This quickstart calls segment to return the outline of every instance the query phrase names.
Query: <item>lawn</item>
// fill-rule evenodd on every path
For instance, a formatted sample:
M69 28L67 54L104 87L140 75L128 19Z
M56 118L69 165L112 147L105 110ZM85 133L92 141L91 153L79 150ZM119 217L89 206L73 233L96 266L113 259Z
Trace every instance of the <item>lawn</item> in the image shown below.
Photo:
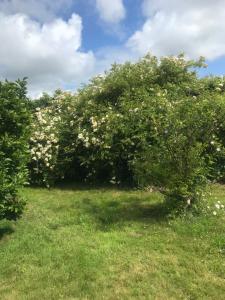
M134 190L121 190L106 188L93 189L77 188L70 185L49 190L36 188L25 188L21 192L28 202L26 210L22 218L15 223L4 221L0 221L0 300L13 299L19 300L28 299L152 299L225 299L225 214L215 216L211 214L172 220L167 218L167 211L162 202L162 197L159 193ZM215 197L225 204L225 186L214 185L212 189L212 194L208 199L209 203L215 202Z

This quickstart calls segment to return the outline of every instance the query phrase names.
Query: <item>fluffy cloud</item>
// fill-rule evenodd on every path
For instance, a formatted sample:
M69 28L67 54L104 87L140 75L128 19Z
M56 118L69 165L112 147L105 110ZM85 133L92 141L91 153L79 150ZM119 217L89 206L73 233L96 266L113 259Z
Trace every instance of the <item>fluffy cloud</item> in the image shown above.
M147 18L141 30L137 31L132 35L127 44L133 51L141 55L145 54L146 52L150 51L157 55L162 55L177 54L183 51L190 57L197 57L202 55L211 60L219 57L225 54L225 32L223 29L225 25L225 10L221 8L224 6L224 0L213 1L209 0L186 0L188 1L173 0L169 1L165 0L145 0L143 3L143 10L144 14Z
M67 22L61 19L55 19L50 22L42 24L33 20L27 16L22 14L6 15L0 12L0 38L1 42L0 53L0 70L2 78L15 79L20 77L28 76L30 84L30 91L32 91L32 95L36 95L42 91L51 91L58 87L73 86L83 81L86 81L87 76L93 72L95 61L93 53L88 51L87 53L79 51L81 44L82 20L78 15L73 14Z
M109 23L114 23L112 24L118 23L125 18L126 14L125 8L123 4L123 0L115 0L111 1L107 0L96 0L96 6L99 13L101 19L106 22Z
M225 32L223 28L225 24L225 10L221 9L225 0L217 0L216 4L210 0L189 0L185 1L173 0L143 0L142 4L143 13L146 19L142 28L134 33L125 44L101 48L95 53L82 51L82 20L77 14L73 14L69 20L64 20L58 17L64 13L74 0L0 0L0 38L1 42L0 53L0 79L7 78L11 80L28 76L30 85L29 90L31 95L35 96L44 91L52 91L57 88L74 89L93 75L108 69L111 63L129 60L134 61L149 51L157 55L179 54L182 50L190 57L196 57L203 55L210 60L225 55ZM88 5L95 3L101 18L111 30L121 28L119 22L125 17L126 11L122 0L87 0Z
M0 11L6 14L11 14L22 13L27 15L37 20L44 22L53 20L58 14L58 13L62 13L69 9L72 4L73 0L59 0L55 1L49 0L0 0Z

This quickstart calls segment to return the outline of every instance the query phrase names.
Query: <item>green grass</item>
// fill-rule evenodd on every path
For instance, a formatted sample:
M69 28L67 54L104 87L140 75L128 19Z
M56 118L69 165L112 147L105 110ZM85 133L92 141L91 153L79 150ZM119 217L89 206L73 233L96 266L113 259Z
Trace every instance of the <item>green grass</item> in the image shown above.
M21 191L28 202L26 210L22 218L15 223L0 221L0 300L11 299L42 299L145 299L224 299L225 295L225 213L219 216L205 215L173 220L169 220L166 215L166 210L162 203L162 198L160 194L141 191L106 189L79 189L68 186L63 188L57 188L50 190L34 188L27 188ZM208 201L212 202L215 197L225 204L225 186L213 186L213 193Z

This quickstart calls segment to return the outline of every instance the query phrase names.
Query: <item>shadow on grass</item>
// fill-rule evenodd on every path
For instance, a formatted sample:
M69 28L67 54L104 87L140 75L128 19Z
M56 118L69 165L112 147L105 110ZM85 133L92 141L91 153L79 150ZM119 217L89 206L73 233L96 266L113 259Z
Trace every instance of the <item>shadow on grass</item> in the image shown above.
M3 226L5 227L0 227L0 241L6 236L11 234L14 233L14 229L12 227L8 226Z
M52 186L49 187L49 188L44 185L34 184L33 183L28 186L30 188L39 190L40 189L47 190L45 191L49 190L49 191L57 189L64 191L77 191L82 190L80 191L89 190L98 189L98 187L93 186L84 184L74 183L70 183L65 182L61 183L57 183Z
M41 189L50 191L56 189L64 191L98 191L105 192L114 190L119 191L127 191L136 190L136 188L126 185L128 186L117 186L110 184L100 184L82 183L84 182L80 183L68 182L67 181L63 182L57 183L49 188L45 186L36 184L30 184L29 187L30 188L38 190Z
M112 190L123 191L128 191L132 190L132 187L127 185L128 186L122 185L124 186L117 186L110 184L100 184L92 183L94 184L88 183L83 183L65 182L61 182L63 183L58 183L53 187L56 188L57 188L61 190L70 191L88 191L95 190L108 191Z
M100 230L109 230L114 227L121 227L126 226L134 222L141 222L145 224L165 223L170 212L170 210L159 194L155 193L146 193L146 195L137 196L129 195L129 192L137 190L127 186L117 187L109 185L95 185L64 182L56 185L52 189L58 189L62 191L87 191L88 193L78 197L74 196L74 200L71 204L63 203L61 205L54 208L55 214L65 209L71 209L76 211L74 215L78 214L81 221L83 223L87 222L97 226ZM118 195L114 197L114 192L123 192ZM94 192L99 191L101 195L100 196Z
M164 202L148 203L151 202L142 199L138 197L129 197L125 199L120 198L115 200L101 202L101 201L88 198L84 198L81 203L77 203L79 209L83 214L87 214L93 218L98 225L99 229L107 230L114 226L121 227L130 223L137 222L141 222L147 224L161 223L162 224L166 222L169 212L168 208Z

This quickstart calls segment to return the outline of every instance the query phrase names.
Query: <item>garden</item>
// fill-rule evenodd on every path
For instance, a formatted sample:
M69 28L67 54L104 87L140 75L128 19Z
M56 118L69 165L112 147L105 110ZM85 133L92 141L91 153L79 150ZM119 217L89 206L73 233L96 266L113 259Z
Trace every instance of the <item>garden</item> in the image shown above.
M184 55L158 58L149 54L134 63L114 64L109 71L95 77L74 93L60 90L51 95L45 93L39 99L31 100L27 95L27 79L0 82L0 293L1 299L222 299L225 292L224 262L225 244L225 76L199 77L198 69L206 67L203 57L195 61L186 59Z

